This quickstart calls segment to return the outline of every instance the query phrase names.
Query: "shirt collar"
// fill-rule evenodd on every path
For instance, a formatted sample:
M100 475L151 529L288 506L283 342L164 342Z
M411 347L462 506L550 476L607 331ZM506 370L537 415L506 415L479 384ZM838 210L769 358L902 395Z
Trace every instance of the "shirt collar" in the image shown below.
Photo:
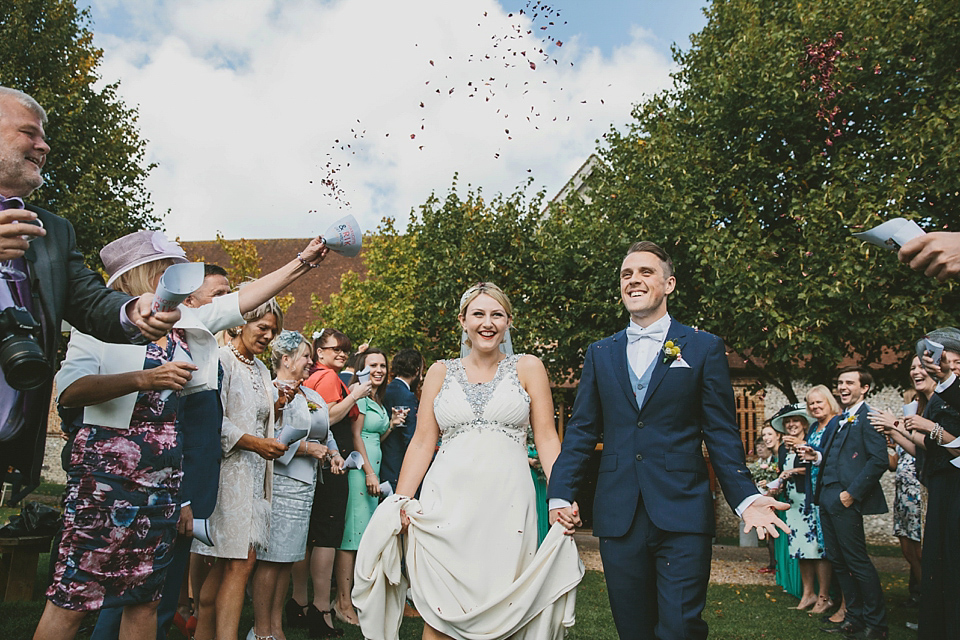
M862 405L864 404L865 400L861 399L858 403L848 409L845 410L848 417L856 415Z

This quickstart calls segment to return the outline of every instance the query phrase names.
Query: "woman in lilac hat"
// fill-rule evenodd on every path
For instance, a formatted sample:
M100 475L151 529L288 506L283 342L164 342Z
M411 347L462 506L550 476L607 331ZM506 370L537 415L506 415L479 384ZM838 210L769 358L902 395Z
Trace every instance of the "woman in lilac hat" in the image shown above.
M72 434L66 458L68 479L64 497L63 529L54 560L53 580L47 592L48 601L34 638L73 638L86 612L106 607L124 607L120 638L143 638L156 636L156 610L177 531L188 535L189 525L180 521L179 490L182 440L176 420L179 391L217 389L219 349L212 332L243 324L243 313L254 308L324 259L327 250L318 237L291 263L243 289L195 310L181 305L181 319L166 338L144 345L112 345L74 330L62 368L57 376L58 401L65 430ZM112 287L135 297L154 291L167 267L188 261L182 249L160 232L140 230L110 243L100 252Z

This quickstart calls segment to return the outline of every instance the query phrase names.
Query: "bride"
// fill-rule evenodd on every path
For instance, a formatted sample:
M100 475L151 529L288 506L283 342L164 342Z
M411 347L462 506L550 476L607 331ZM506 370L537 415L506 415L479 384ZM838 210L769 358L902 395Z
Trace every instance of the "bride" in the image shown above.
M542 362L532 355L510 355L509 341L512 307L506 295L492 283L480 283L467 290L460 299L459 318L469 353L462 358L434 363L425 377L417 426L403 462L396 494L381 504L367 528L358 552L353 596L365 638L394 640L398 634L408 583L413 600L424 621L423 639L447 638L477 640L520 639L559 639L574 622L575 590L584 573L575 544L561 524L555 524L538 549L537 505L527 457L527 424L531 424L541 465L548 478L560 448L549 381ZM419 500L409 498L423 481Z

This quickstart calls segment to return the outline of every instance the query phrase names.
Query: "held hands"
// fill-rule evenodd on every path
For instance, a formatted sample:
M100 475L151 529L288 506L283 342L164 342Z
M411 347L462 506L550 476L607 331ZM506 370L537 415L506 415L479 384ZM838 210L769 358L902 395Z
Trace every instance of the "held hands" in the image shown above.
M913 270L922 270L927 277L936 277L940 282L960 274L960 234L947 232L933 232L918 237L911 240L901 248L898 255L901 262L908 263Z
M8 209L0 213L0 261L6 261L22 257L29 246L28 240L22 236L29 236L42 237L46 235L45 229L35 224L22 224L20 221L30 223L38 218L34 212L23 209Z
M138 388L142 391L159 391L166 390L181 391L192 376L192 372L198 370L195 364L179 361L165 363L158 367L137 372L140 377Z
M168 312L152 313L151 307L154 299L154 293L145 293L133 302L127 304L126 311L128 318L140 331L142 335L152 341L159 340L167 334L180 319L181 314L178 308Z
M787 533L791 533L790 528L776 515L775 511L783 511L788 510L790 506L788 503L780 502L769 496L761 496L753 501L744 511L742 515L745 524L744 534L755 528L759 539L765 539L769 535L775 538L779 537L778 528Z
M549 515L549 523L552 527L554 523L559 521L565 529L564 533L571 536L575 531L575 527L583 525L579 513L579 506L575 501L571 506L550 510Z

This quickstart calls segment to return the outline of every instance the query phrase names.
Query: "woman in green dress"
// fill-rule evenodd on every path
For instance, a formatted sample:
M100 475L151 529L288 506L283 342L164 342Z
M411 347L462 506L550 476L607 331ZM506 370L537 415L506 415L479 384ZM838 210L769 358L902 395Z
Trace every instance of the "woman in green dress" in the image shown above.
M348 581L338 593L351 594L356 552L361 538L371 517L379 502L381 487L379 476L381 460L381 440L388 435L393 428L402 423L406 415L406 410L394 409L393 416L389 417L383 405L388 376L387 356L380 349L367 349L358 359L356 370L363 373L369 372L372 389L371 395L358 401L357 406L360 412L352 424L354 448L362 458L362 467L350 469L347 476L349 488L345 518L345 527L340 550L348 553L349 562L338 562L336 568L338 587L341 580ZM348 621L351 604L349 600L345 602L338 601L334 608L335 615L343 621ZM358 373L354 373L351 385L359 381Z

